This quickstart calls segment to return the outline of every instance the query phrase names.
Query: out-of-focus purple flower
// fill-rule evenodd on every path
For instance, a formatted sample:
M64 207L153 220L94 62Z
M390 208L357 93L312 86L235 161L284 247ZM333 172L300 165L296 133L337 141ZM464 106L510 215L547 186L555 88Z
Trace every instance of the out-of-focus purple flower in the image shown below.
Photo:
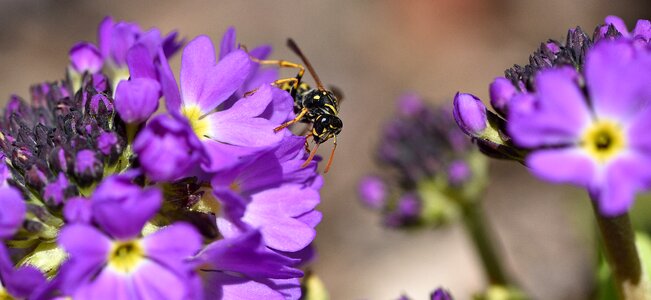
M535 175L552 182L571 183L586 188L598 203L602 215L613 216L626 212L633 203L635 193L651 188L651 172L647 166L651 165L651 158L648 154L650 136L647 129L650 116L648 107L651 96L651 89L647 83L651 80L651 54L645 51L638 51L629 41L605 41L598 44L588 53L584 76L589 98L583 92L575 76L568 70L559 69L542 71L536 78L535 105L522 109L516 101L510 107L508 130L517 145L536 149L527 157L526 164Z
M648 20L638 20L635 27L634 27L633 31L629 31L624 21L620 18L616 16L610 15L605 18L606 26L602 26L602 32L608 31L608 25L614 26L616 30L624 36L633 39L640 39L648 43L651 38L651 22Z
M118 84L115 95L115 107L121 118L128 123L143 123L157 110L159 102L160 85L157 81L147 78L132 78L130 81L123 80Z
M507 114L507 110L508 104L511 99L516 93L516 89L511 82L507 79L503 77L498 77L490 84L489 91L490 98L491 102L491 106L497 110L500 114L505 115Z
M65 218L68 223L76 223L80 222L83 223L87 223L91 222L92 216L92 210L91 201L85 198L81 197L75 197L67 200L63 212Z
M26 210L26 205L20 192L12 187L6 186L4 187L0 187L0 239L4 240L13 236L20 226L25 216Z
M376 176L366 176L360 181L359 186L359 194L364 204L373 209L377 209L382 208L385 204L388 194L387 187L384 181L380 177Z
M1 295L7 299L29 299L32 294L43 287L46 281L45 276L35 268L30 266L25 266L15 269L12 262L6 247L4 243L0 243L0 287L2 287Z
M433 300L453 300L453 298L450 293L446 290L442 288L438 288L431 294L430 299Z
M91 150L85 149L80 151L76 154L74 166L74 173L77 180L79 184L83 186L87 186L99 178L103 175L103 164L98 157L97 153Z
M117 152L116 146L118 146L118 135L113 132L102 132L97 139L97 143L98 149L102 154L106 155L110 155L114 152Z
M143 169L149 178L155 181L173 181L187 175L197 165L206 161L207 157L201 143L194 133L185 119L171 115L160 115L150 121L144 129L140 132L133 145L134 152L137 153Z
M482 190L486 174L486 162L472 147L469 140L457 127L456 122L464 125L468 131L474 131L478 138L493 137L494 129L490 127L486 109L477 98L467 94L458 94L455 100L455 109L453 114L449 108L433 108L415 94L407 94L399 99L397 116L386 124L377 152L378 163L382 166L392 168L390 175L384 176L369 176L360 181L358 190L364 204L383 213L385 225L391 227L438 226L456 218L462 200L447 196L464 194L467 188L475 193ZM464 117L459 117L459 111L463 111Z
M170 111L186 117L196 135L202 142L210 157L210 164L205 166L205 170L214 171L230 167L239 162L240 158L276 145L283 137L282 133L276 134L273 130L278 124L261 117L274 98L273 89L266 84L260 87L253 95L240 99L227 109L217 110L235 91L239 89L249 76L251 71L251 62L247 54L242 50L232 51L217 63L213 44L207 36L199 36L189 43L183 51L180 79L180 94L170 68L162 70L163 91Z

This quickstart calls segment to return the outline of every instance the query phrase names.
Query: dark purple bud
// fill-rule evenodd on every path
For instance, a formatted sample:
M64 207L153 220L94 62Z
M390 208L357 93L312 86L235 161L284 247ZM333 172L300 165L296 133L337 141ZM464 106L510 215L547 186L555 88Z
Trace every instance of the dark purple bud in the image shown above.
M91 201L85 198L80 197L69 198L66 202L63 212L65 218L67 222L72 223L88 223L91 221L92 217Z
M454 117L460 129L470 136L480 136L487 127L488 122L487 117L487 111L485 106L480 99L471 94L457 93L454 99Z
M23 200L23 195L16 189L10 186L0 187L0 211L3 213L0 213L0 239L6 239L12 237L18 229L21 224L22 223L26 213L26 206Z
M143 130L138 135L133 144L134 151L138 156L142 168L147 176L155 181L173 181L185 175L192 169L205 159L205 155L202 145L185 119L172 117L171 115L160 115L151 120Z
M124 121L128 123L141 123L147 120L158 108L160 93L160 86L157 81L147 78L133 78L128 81L120 81L117 87L115 98L115 104L117 112Z
M102 93L99 93L92 96L89 103L88 107L93 114L106 113L110 114L113 110L113 104L108 96Z
M402 196L398 201L398 205L397 210L401 216L407 219L419 217L418 216L420 213L422 207L420 199L416 194L409 193Z
M496 111L504 116L507 115L507 111L508 103L511 99L516 93L516 88L512 85L511 81L503 77L498 77L490 84L489 91L490 98L491 104L495 109Z
M47 184L44 189L43 197L45 201L53 204L58 205L62 203L65 199L66 195L66 191L69 187L69 183L66 177L63 173L59 173L59 174L56 180Z
M42 189L47 183L47 177L39 168L34 165L32 165L25 173L25 178L26 184L30 185L29 186L38 190Z
M442 288L437 288L431 295L431 300L453 300L453 298L450 293L446 290Z
M74 170L74 174L80 186L84 187L89 185L93 182L101 178L103 174L103 164L98 158L96 153L91 150L86 149L78 152L75 158Z
M98 73L102 69L103 65L103 60L101 55L98 49L93 44L86 42L79 42L70 49L69 56L71 65L76 72L82 73L86 72L93 73Z
M385 205L387 198L387 187L384 181L380 178L376 176L365 176L360 182L358 191L360 196L363 203L370 208L375 209L381 209Z
M105 155L110 156L113 152L117 152L116 149L118 145L118 137L116 133L112 132L102 132L97 139L97 146L101 153Z

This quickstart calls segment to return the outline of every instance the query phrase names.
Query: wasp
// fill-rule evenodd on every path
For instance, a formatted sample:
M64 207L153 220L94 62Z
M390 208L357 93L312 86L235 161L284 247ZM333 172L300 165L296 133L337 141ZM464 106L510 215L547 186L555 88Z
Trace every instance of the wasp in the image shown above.
M296 115L294 119L284 123L274 129L277 132L297 122L306 123L309 125L306 137L306 149L310 154L302 166L307 166L313 159L320 144L325 142L330 139L333 139L333 147L327 164L324 173L327 173L331 166L337 144L336 138L343 128L343 123L338 116L339 105L342 98L340 93L335 87L330 90L325 89L320 79L309 61L291 37L287 41L287 45L302 61L305 66L284 60L261 60L255 57L250 56L253 61L260 64L275 65L285 68L294 68L299 70L295 77L280 79L273 82L272 84L288 92L294 100L294 111ZM306 83L302 81L306 66L316 84L317 88L312 88ZM315 147L310 151L308 139L311 137L314 141Z

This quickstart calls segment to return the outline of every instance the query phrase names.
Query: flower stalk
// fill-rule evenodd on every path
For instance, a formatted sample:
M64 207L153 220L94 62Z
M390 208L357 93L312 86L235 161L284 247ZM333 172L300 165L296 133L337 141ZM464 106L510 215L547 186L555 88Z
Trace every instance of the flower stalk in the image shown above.
M490 285L510 286L509 280L504 270L504 268L497 251L489 224L487 223L482 211L477 202L473 202L462 205L462 219L468 233L473 242L481 260L482 265Z
M651 299L651 295L648 283L644 273L635 243L635 234L631 224L630 219L627 213L614 217L607 217L600 214L595 201L592 201L601 237L608 262L612 271L614 282L620 299Z

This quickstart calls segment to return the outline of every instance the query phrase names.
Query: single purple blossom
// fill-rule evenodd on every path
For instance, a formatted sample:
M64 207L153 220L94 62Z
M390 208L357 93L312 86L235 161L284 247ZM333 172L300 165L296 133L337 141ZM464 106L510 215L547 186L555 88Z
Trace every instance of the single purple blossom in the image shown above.
M377 176L366 176L360 181L359 186L359 194L364 204L373 209L378 209L382 208L387 200L388 195L387 187L383 179Z
M197 165L206 161L207 157L201 143L192 130L188 123L184 118L172 115L160 115L151 120L147 125L139 134L134 142L133 147L134 151L138 156L144 171L148 177L155 181L172 181L188 175Z
M97 48L93 44L86 42L79 42L71 48L69 54L71 65L77 73L82 73L86 72L93 73L97 73L102 69L103 65L103 60L101 54Z
M158 108L160 87L159 83L155 80L147 78L131 78L133 79L120 81L115 92L115 107L118 113L123 120L128 123L134 123L136 124L145 122Z
M201 244L200 236L193 227L182 223L173 224L144 237L139 236L144 225L158 210L162 201L160 192L153 188L142 190L137 186L129 183L129 178L124 176L114 176L108 178L98 187L91 200L92 217L102 230L82 222L70 224L64 227L59 236L58 242L70 255L67 265L60 273L63 278L62 291L73 298L92 299L100 297L135 299L163 298L168 299L185 299L190 293L190 279L193 265L187 263L187 259L199 251Z
M210 157L210 164L204 166L206 170L215 171L235 165L244 157L276 145L283 137L282 133L276 134L273 130L278 124L261 117L275 95L272 88L264 84L252 95L238 100L231 106L223 110L216 110L225 101L245 82L251 72L251 62L247 54L241 50L231 52L217 63L214 48L209 38L205 36L199 36L189 43L183 51L180 78L180 93L177 87L171 70L163 62L162 81L164 94L170 111L186 117L196 135L202 142Z
M536 93L530 96L514 99L509 107L508 131L518 146L536 149L526 158L526 164L535 175L552 182L575 184L586 188L598 204L602 215L613 216L626 212L633 203L635 193L651 187L651 172L647 167L651 162L648 150L650 146L647 131L650 111L648 106L651 99L651 89L647 83L651 80L651 54L645 51L638 51L629 41L605 41L598 44L588 53L584 78L589 98L582 92L577 79L578 75L572 69L557 69L541 71L536 78Z

